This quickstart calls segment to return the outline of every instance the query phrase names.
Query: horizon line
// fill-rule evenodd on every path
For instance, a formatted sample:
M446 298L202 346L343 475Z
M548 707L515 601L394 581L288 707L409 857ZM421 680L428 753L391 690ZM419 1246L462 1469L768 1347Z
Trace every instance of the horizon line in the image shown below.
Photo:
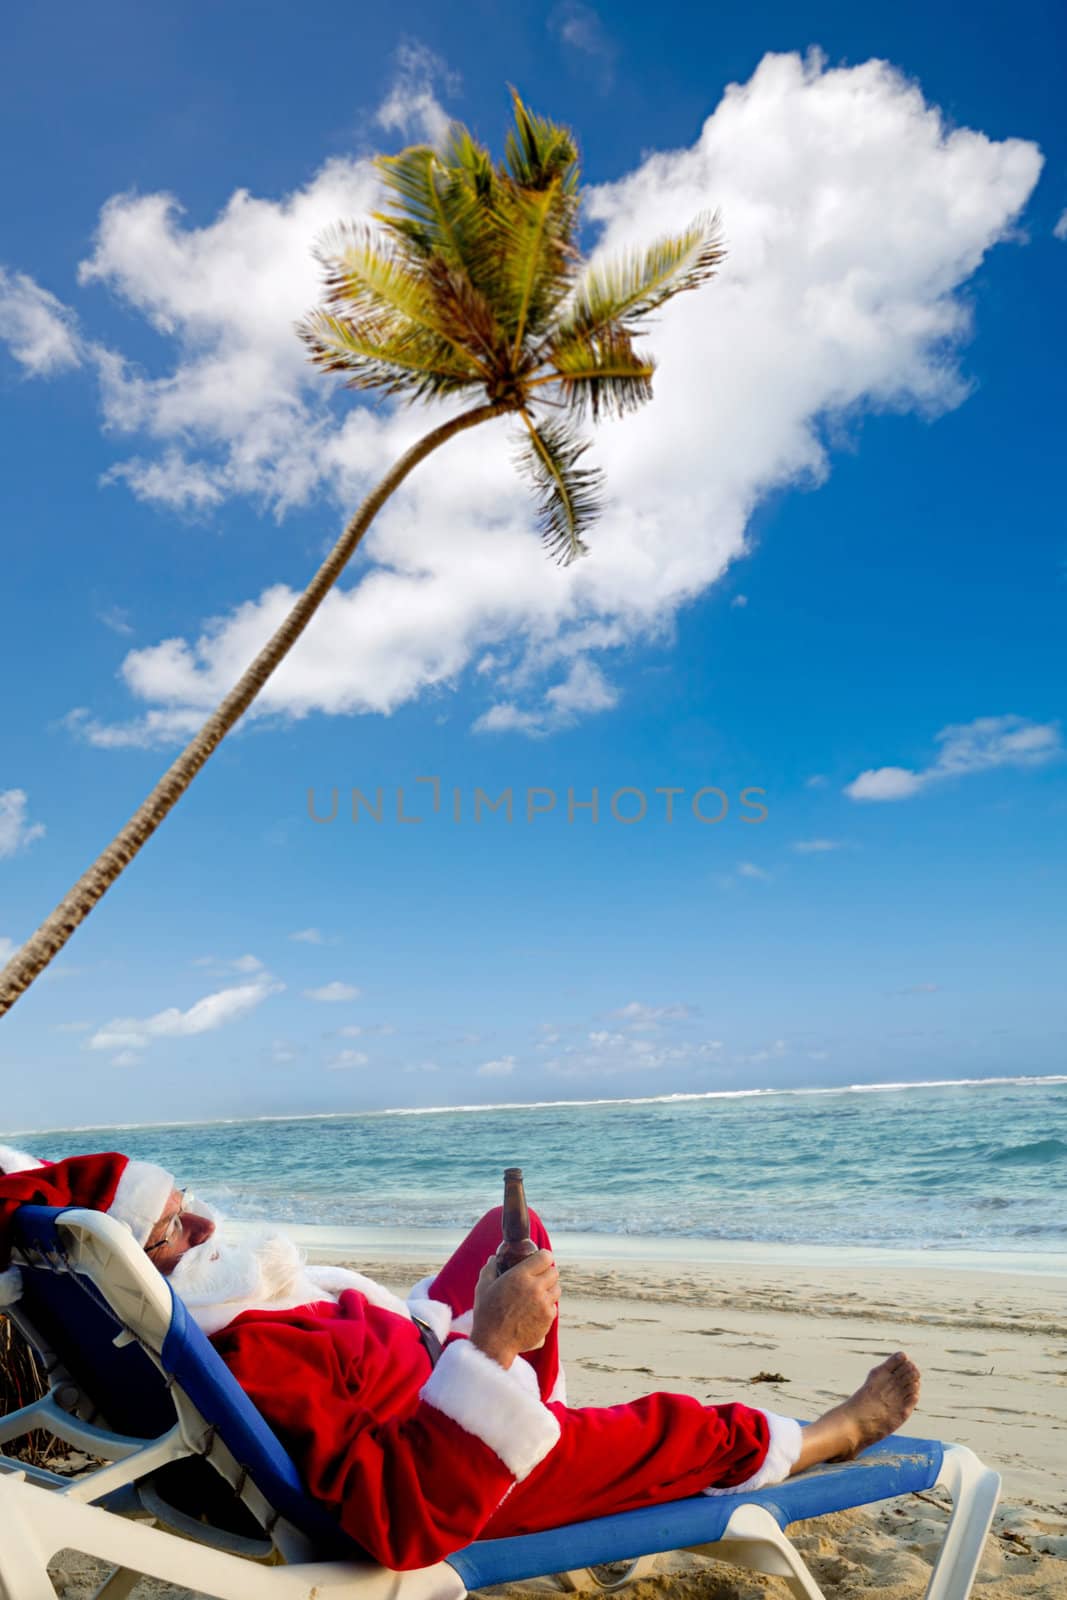
M368 1108L321 1112L267 1113L199 1119L180 1119L167 1121L95 1123L16 1129L3 1133L4 1138L44 1136L49 1134L229 1126L242 1123L280 1122L370 1117L438 1115L500 1111L518 1111L620 1105L648 1105L711 1100L907 1091L921 1089L997 1086L1031 1086L1067 1083L1067 1074L1025 1075L864 1083L830 1086L786 1086L704 1091L680 1091L644 1096L616 1096L577 1100L559 1099L529 1102L499 1102L420 1107Z

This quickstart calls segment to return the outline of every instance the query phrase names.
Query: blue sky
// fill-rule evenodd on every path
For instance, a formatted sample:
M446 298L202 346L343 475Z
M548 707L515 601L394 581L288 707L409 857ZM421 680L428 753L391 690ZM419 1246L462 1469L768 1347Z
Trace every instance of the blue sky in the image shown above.
M719 280L665 313L651 343L660 361L654 404L595 438L611 495L587 562L563 575L541 556L504 430L454 442L381 517L346 580L244 729L229 739L143 854L0 1028L6 1127L1026 1073L1064 1071L1066 546L1060 502L1067 144L1056 79L1064 22L1053 5L954 14L915 6L773 8L594 8L567 2L519 14L483 4L352 18L332 5L66 7L7 18L0 110L10 169L0 252L5 733L0 760L0 954L25 939L126 817L313 570L347 512L426 418L362 409L306 368L290 324L315 296L309 248L324 225L374 203L367 159L458 116L499 149L509 84L578 132L589 186L588 248L648 239L719 205L731 254ZM472 816L476 789L513 792L514 814ZM351 820L351 790L383 794L383 821ZM554 810L527 818L529 791L552 791Z

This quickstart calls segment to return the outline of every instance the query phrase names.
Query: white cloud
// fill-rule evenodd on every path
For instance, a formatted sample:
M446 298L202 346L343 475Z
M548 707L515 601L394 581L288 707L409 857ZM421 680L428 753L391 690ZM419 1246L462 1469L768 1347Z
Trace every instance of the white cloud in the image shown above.
M313 1001L321 1003L337 1003L351 1001L359 998L361 992L359 988L353 985L339 981L333 981L316 988L303 990L304 997Z
M654 1031L664 1022L688 1020L693 1014L692 1009L687 1005L679 1003L662 1006L652 1006L633 1000L611 1014L625 1022L631 1031Z
M802 854L821 854L835 851L844 848L843 841L819 837L810 839L793 841L792 849L796 852Z
M1054 237L1062 241L1067 240L1067 208L1061 214L1053 228Z
M250 953L236 958L221 960L212 955L195 958L191 964L196 967L205 969L217 974L237 973L247 975L266 974L263 962Z
M694 1043L670 1044L648 1036L646 1032L632 1030L626 1033L595 1029L589 1031L582 1042L566 1046L557 1056L546 1063L547 1071L554 1076L579 1080L616 1078L639 1072L698 1067L706 1062L721 1060L722 1041L710 1039Z
M7 343L13 357L25 370L28 376L43 377L80 365L79 344L72 313L52 294L26 275L19 273L9 274L0 267L0 340Z
M448 94L459 93L460 79L441 58L421 44L409 42L401 45L397 52L397 72L389 92L375 113L375 121L384 129L398 132L406 138L420 139L437 146L443 144L451 119L436 97L435 84L441 82Z
M509 701L495 704L474 723L474 732L520 732L536 737L574 724L580 716L612 708L617 704L618 694L597 665L584 656L574 660L566 677L545 691L542 710L526 710Z
M117 605L113 605L97 613L97 620L110 630L121 637L129 637L134 633L134 629L129 620L129 611L125 608Z
M246 1015L271 995L282 990L285 986L270 979L233 987L207 995L185 1011L173 1006L144 1019L129 1017L115 1018L103 1025L87 1041L87 1049L98 1050L140 1051L161 1038L188 1037L215 1030Z
M825 775L816 773L809 776L805 781L805 787L813 789L819 789L825 787L828 781Z
M746 879L768 882L772 880L772 876L768 871L749 861L742 861L737 864L736 871L737 876Z
M366 1065L370 1058L363 1052L353 1049L344 1049L327 1062L328 1070L344 1070Z
M20 789L0 790L0 859L12 856L45 835L46 830L43 824L29 822L27 816L28 797L25 791Z
M922 786L923 778L914 771L898 767L886 767L861 773L843 792L856 801L883 801L907 798L917 793Z
M529 496L511 467L508 425L498 421L454 441L413 475L371 528L348 588L336 589L258 700L255 715L389 713L432 686L449 687L488 653L505 656L511 676L503 698L493 670L479 678L489 708L479 726L543 732L614 701L591 658L645 637L667 638L677 613L745 554L747 521L763 497L792 483L816 484L827 475L826 423L885 408L933 416L966 398L958 353L971 328L966 286L989 248L1009 236L1042 165L1035 145L946 126L915 85L885 63L827 69L817 56L768 55L747 84L731 86L691 147L648 155L631 174L591 192L589 209L610 252L685 224L698 212L720 205L731 254L718 282L665 308L654 333L657 399L639 415L600 426L596 445L611 495L589 559L561 572L542 555ZM139 495L201 511L240 495L283 512L325 493L346 511L441 411L336 406L336 391L310 368L290 325L320 294L309 243L337 218L366 214L376 202L370 162L337 159L278 201L236 192L216 219L196 228L169 194L119 195L105 206L83 284L102 284L151 324L171 353L163 370L145 373L116 353L95 350L108 429L138 434L137 455L113 468ZM194 632L128 653L121 674L146 716L118 724L114 744L171 742L223 694L290 608L295 591L273 583ZM107 727L88 719L82 734L103 745Z
M501 1077L510 1076L515 1070L517 1063L517 1058L511 1054L485 1063L477 1068L477 1075L485 1077Z
M376 180L369 162L338 160L327 163L304 188L278 202L261 200L239 189L214 221L197 230L183 227L181 204L169 194L118 194L103 207L91 257L80 265L82 285L103 284L174 346L173 369L151 377L116 353L94 347L105 425L116 434L138 433L159 451L117 463L107 477L125 480L138 497L181 509L204 510L235 494L252 494L280 508L305 500L322 478L326 388L310 367L291 326L319 297L320 271L310 252L316 239L339 219L368 212L376 195Z
M313 945L321 945L325 942L324 937L319 929L312 927L294 932L289 935L290 940Z
M225 497L225 490L209 468L198 462L189 460L176 449L168 448L159 458L151 459L135 456L114 465L102 475L101 484L125 483L137 500L162 505L179 512L201 512L221 503Z
M0 968L5 967L21 946L21 944L16 944L14 940L9 937L0 936Z
M731 608L742 609L748 607L748 597L742 593L738 593L730 600Z
M779 1060L788 1053L787 1044L784 1039L777 1039L770 1045L747 1054L738 1054L733 1057L734 1063L740 1065L761 1065L773 1060Z
M1016 715L977 718L972 723L949 725L935 736L941 748L935 761L923 770L891 767L865 770L843 792L855 801L889 801L912 797L930 784L953 778L1004 767L1025 769L1044 765L1064 754L1064 746L1058 723L1037 723Z
M559 37L563 44L577 53L581 61L575 65L586 72L591 65L597 69L599 88L604 92L612 86L617 48L597 12L581 0L562 0L549 15L549 28Z
M205 711L193 709L151 710L144 715L122 723L104 724L94 718L86 708L75 708L62 719L63 725L78 738L95 747L104 749L139 748L182 743L200 729L205 717Z

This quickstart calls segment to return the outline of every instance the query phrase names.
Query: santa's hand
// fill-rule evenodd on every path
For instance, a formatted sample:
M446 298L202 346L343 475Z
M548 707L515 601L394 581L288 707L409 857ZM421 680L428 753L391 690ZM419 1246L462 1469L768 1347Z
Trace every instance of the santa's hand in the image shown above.
M540 1250L521 1261L502 1275L498 1274L495 1257L490 1257L479 1276L475 1294L471 1343L508 1369L517 1355L542 1346L556 1316L559 1297L559 1275L550 1251Z

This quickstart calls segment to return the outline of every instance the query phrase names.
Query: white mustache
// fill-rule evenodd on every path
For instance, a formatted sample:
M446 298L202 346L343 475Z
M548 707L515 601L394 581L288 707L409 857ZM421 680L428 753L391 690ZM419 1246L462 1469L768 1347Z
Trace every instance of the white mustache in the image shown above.
M190 1309L242 1300L269 1300L286 1293L303 1273L303 1254L290 1240L279 1234L267 1234L240 1244L228 1241L216 1233L201 1244L188 1249L179 1259L170 1275L172 1285Z

